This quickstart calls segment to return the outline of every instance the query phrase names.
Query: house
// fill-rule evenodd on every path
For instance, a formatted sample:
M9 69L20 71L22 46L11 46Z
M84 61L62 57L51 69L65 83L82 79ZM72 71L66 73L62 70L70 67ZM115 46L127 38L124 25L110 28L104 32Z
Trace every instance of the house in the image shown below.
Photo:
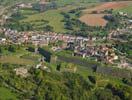
M120 63L118 65L119 68L124 68L131 69L132 71L132 64L123 59L121 59Z
M61 51L61 48L59 47L52 47L52 49L54 52Z
M39 69L43 70L47 72L51 72L50 68L49 68L42 62L38 64L38 66L37 64L35 68L38 69Z
M128 14L123 12L119 12L119 15L123 16L127 16Z
M0 38L0 44L2 44L6 43L6 38Z

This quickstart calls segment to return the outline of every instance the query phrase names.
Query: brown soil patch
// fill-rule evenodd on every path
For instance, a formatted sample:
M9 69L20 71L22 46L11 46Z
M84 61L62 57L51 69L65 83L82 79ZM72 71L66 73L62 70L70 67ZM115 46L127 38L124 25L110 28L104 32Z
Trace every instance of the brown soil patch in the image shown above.
M80 20L90 26L105 26L107 23L108 22L104 19L103 18L104 14L86 14L80 18Z
M101 14L100 12L105 10L112 9L117 9L129 6L131 3L132 5L132 1L121 1L119 2L106 2L99 5L95 7L84 10L83 9L84 14L80 19L80 20L88 25L93 26L104 26L108 23L107 22L104 18L103 20L103 16L106 14ZM94 11L97 11L99 13L97 14L90 14Z
M132 1L121 1L119 2L109 2L103 3L93 8L87 9L83 11L89 13L93 11L99 11L97 12L110 9L117 9L125 7L131 4L132 4Z

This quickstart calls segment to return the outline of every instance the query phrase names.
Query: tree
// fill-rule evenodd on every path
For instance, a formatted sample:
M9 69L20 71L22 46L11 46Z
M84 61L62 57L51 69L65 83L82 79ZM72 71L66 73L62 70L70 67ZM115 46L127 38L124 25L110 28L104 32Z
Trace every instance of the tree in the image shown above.
M116 96L112 96L114 95L112 94L111 90L107 89L100 89L96 91L95 95L96 95L98 100L120 100L120 98Z
M12 52L16 52L16 47L14 45L11 45L8 47L8 51Z
M49 25L48 25L44 27L44 31L49 32L49 31L53 31L53 27Z
M88 78L94 85L96 82L96 80L95 76L88 76Z
M60 71L61 67L61 64L58 64L56 70Z
M3 48L1 46L0 48L0 54L4 53L3 52Z
M28 49L28 51L33 52L35 52L35 48L33 46L29 46Z

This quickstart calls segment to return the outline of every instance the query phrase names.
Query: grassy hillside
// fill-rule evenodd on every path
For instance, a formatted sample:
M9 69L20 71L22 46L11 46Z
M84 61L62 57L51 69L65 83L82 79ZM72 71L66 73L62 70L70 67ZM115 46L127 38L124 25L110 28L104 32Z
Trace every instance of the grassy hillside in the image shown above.
M94 1L88 0L58 0L54 1L56 2L58 9L55 9L49 10L45 12L39 12L35 10L31 9L20 9L21 17L19 18L15 18L17 17L13 18L18 21L19 21L20 24L31 24L32 27L33 25L33 29L36 30L40 30L45 29L43 28L47 25L49 25L54 28L52 29L56 32L59 32L64 33L62 32L67 32L67 31L64 27L64 22L61 21L65 18L64 17L61 13L62 12L68 12L70 10L78 8L81 6L82 7L89 7L95 5L98 0L92 0ZM20 1L22 0L17 0Z
M39 27L44 27L45 24L40 20L44 20L49 21L48 25L52 26L56 32L64 32L63 28L64 26L63 22L60 21L63 20L63 17L58 10L50 10L42 13L40 13L34 14L30 16L26 16L28 17L24 19L19 22L27 22L33 24L35 29L37 28L35 27L41 28Z

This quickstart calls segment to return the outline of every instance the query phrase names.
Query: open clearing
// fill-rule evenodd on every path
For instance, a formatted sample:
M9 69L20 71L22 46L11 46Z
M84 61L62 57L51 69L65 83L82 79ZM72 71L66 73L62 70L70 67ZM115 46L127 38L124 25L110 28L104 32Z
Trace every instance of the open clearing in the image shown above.
M118 11L129 13L127 14L132 14L132 4L126 7L120 8L115 10L115 12L120 12Z
M97 12L106 10L111 9L117 9L126 7L132 4L132 1L121 1L119 2L111 2L103 3L95 7L88 9L84 10L85 13L91 13L93 11L99 11Z
M8 89L3 87L0 87L0 100L17 100L16 97L17 96Z
M132 5L132 1L123 1L119 2L111 2L103 3L99 5L98 5L95 7L83 10L84 15L80 17L80 20L88 25L93 26L104 26L108 23L107 22L104 18L103 20L103 16L106 14L101 14L100 12L105 10L112 9L116 10L117 9L122 9L127 7L131 5ZM99 13L97 14L90 14L94 11L97 11Z
M86 14L80 18L80 20L88 25L93 26L104 26L108 23L107 22L104 18L103 20L103 16L106 14Z

